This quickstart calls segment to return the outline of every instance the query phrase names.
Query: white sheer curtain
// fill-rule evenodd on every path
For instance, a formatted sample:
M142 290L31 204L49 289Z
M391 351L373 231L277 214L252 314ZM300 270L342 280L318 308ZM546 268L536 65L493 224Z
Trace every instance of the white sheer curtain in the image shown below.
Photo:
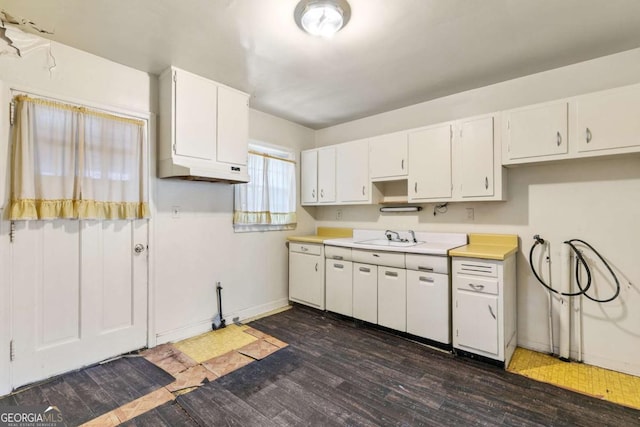
M295 162L291 159L294 155L287 153L253 147L248 157L248 171L250 178L250 183L235 185L234 227L235 231L256 231L290 229L296 228L296 193Z
M143 218L148 216L147 191L147 165L144 122L43 99L18 96L16 100L16 118L13 147L10 219L17 220L66 218L95 219L124 219Z

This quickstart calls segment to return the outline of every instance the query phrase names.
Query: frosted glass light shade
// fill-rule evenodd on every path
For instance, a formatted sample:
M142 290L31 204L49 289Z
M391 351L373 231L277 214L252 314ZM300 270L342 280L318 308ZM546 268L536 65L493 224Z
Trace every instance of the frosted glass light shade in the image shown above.
M350 16L350 11L348 3L343 0L303 0L298 4L294 13L295 19L298 26L311 35L327 38L331 37L347 23Z

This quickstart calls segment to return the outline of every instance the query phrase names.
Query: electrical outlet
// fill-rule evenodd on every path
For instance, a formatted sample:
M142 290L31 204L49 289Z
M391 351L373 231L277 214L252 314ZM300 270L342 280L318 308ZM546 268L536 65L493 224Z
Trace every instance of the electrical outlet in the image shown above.
M175 219L180 218L180 206L172 206L171 211L172 215L173 216L171 217Z
M340 209L339 208L336 212L336 220L341 220L342 218L342 210Z
M474 208L466 208L467 218L467 219L472 220L474 220Z

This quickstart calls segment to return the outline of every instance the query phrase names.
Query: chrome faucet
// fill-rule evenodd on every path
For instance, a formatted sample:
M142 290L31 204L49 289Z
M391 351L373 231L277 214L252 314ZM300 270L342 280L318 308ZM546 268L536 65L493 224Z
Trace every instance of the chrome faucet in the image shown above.
M413 243L417 243L417 238L416 240L415 232L412 230L408 230L408 232L412 237Z
M385 235L389 242L390 241L401 241L401 239L399 233L390 230L386 230L385 233ZM392 237L392 235L395 235L395 238Z

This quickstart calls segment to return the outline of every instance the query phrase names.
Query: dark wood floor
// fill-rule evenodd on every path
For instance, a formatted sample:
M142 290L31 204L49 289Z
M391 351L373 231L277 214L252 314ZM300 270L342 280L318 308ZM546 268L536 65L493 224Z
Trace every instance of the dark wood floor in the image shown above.
M289 343L288 347L195 390L125 423L129 426L297 426L301 425L334 426L465 426L469 425L508 426L640 426L640 412L528 379L478 361L456 357L356 323L302 307L296 307L291 310L253 322L250 326ZM96 367L75 373L36 388L30 395L1 399L0 404L44 403L36 400L50 394L71 424L77 424L167 383L172 379L149 367L141 359L123 359L106 370ZM78 397L86 403L76 405L72 415L67 410ZM63 386L66 391L52 394Z

